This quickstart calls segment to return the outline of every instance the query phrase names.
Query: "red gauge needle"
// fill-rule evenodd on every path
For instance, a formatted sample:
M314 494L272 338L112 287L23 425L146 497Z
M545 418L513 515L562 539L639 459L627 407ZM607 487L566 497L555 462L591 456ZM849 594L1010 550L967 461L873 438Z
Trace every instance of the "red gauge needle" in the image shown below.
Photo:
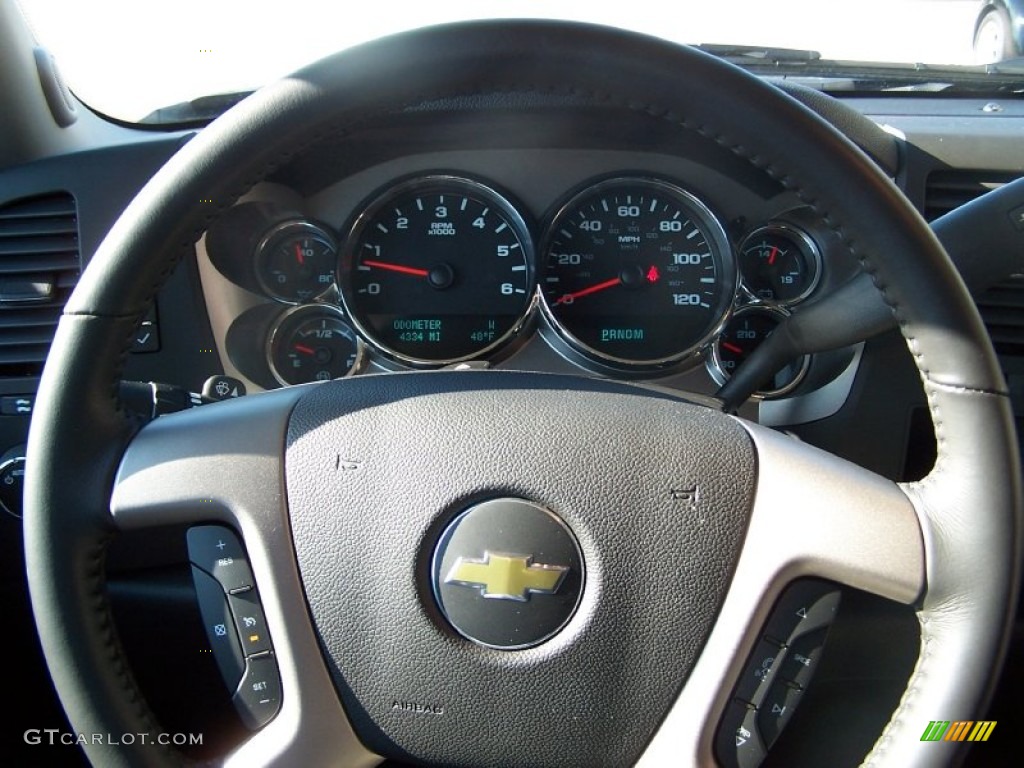
M306 355L311 355L315 354L315 350L309 347L303 345L297 344L294 345L294 349L299 352Z
M622 282L620 276L575 292L565 294L556 301L555 305L574 301L575 299L601 291L618 285Z
M392 271L399 273L420 277L428 277L429 271L425 269L415 268L391 263L372 260L364 260L362 264L369 267L377 268Z
M777 255L779 251L779 247L773 247L769 255L768 261L768 265L773 265L775 261Z
M745 351L741 347L737 346L728 342L722 342L721 345L724 348L736 354L741 354Z
M295 242L295 248L296 256L299 264L304 266L304 260L302 252L302 248L298 242Z

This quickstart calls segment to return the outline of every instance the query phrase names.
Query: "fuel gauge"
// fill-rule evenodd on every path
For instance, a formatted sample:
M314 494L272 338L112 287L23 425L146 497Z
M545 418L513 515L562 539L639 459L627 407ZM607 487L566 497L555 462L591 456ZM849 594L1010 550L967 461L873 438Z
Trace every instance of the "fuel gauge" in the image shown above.
M271 371L279 383L289 385L342 378L358 370L363 360L363 347L362 342L337 308L326 305L306 305L291 309L284 313L270 333L268 343L268 355Z
M783 310L761 306L747 306L736 311L714 343L708 361L709 372L718 384L724 384L753 351L778 325L788 315ZM777 398L790 392L803 380L809 366L809 356L805 356L788 365L776 374L773 380L755 393L755 397L763 399Z
M821 269L821 256L817 245L806 233L792 226L783 224L773 224L754 231L741 243L739 260L742 285L753 298L772 304L785 305L795 304L811 294L819 282Z

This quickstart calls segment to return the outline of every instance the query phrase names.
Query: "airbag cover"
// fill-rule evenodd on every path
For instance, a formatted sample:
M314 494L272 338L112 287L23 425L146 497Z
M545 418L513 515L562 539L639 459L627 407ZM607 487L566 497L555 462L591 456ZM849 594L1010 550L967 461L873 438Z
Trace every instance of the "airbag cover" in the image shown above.
M726 590L748 520L755 481L755 454L747 433L732 417L640 387L573 377L497 372L437 372L363 377L311 387L293 411L288 434L286 482L297 557L312 616L334 681L355 729L368 747L387 757L453 765L625 765L636 760L679 691L707 637ZM548 641L527 650L497 650L459 636L440 614L431 589L431 556L446 524L476 503L500 497L524 499L552 511L575 533L587 567L580 605L566 626Z

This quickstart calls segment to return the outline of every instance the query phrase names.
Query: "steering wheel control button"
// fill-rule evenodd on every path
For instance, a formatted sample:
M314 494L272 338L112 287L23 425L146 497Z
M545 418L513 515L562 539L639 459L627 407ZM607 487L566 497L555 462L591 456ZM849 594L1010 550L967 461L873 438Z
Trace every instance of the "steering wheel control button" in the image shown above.
M776 604L765 630L765 635L788 645L795 637L820 628L829 626L834 619L840 600L840 592L833 586L819 580L801 580L790 586Z
M235 625L226 597L220 585L209 575L193 565L191 570L203 624L215 659L222 676L229 690L234 691L242 678L246 666Z
M792 716L798 704L802 692L800 688L790 682L779 679L772 687L758 711L757 720L763 740L768 748L772 746Z
M781 657L779 644L762 639L758 643L734 691L735 696L742 700L755 703L759 702L767 691L773 672L777 667L776 661Z
M434 595L443 614L456 632L475 642L493 648L511 650L533 647L553 637L567 624L578 606L584 581L583 557L575 537L563 521L543 507L523 499L503 498L483 502L465 511L449 524L436 545L432 569Z
M225 526L193 526L187 533L187 546L190 560L194 565L210 574L222 587L225 593L253 587L254 581L245 552L237 536Z
M733 700L728 705L716 739L716 751L718 759L724 768L757 768L766 757L766 750L761 740L756 724L756 709L746 701Z
M248 656L271 650L270 638L257 591L254 589L228 595L229 606L231 610L244 653Z
M280 709L282 693L279 673L275 657L269 653L247 659L244 677L233 697L232 701L244 724L251 730L255 731L267 724L277 713Z
M187 534L187 544L200 611L213 653L228 690L233 692L233 703L244 724L253 731L259 729L275 716L280 707L281 685L270 636L259 596L242 544L234 532L223 526L209 525L190 528Z
M764 632L747 661L732 693L734 701L727 710L717 732L716 747L720 760L727 766L757 766L788 722L819 665L828 629L833 621L839 604L841 593L835 586L821 580L803 579L790 585L776 603L768 619ZM753 741L758 733L761 738L755 747L748 747L747 757L740 758L740 748ZM743 736L739 731L741 726L752 736ZM751 713L756 709L756 728ZM734 734L737 742L732 746Z
M792 682L802 688L806 688L818 666L825 641L826 630L822 629L801 635L793 641L786 654L785 660L779 672L779 677L784 680Z

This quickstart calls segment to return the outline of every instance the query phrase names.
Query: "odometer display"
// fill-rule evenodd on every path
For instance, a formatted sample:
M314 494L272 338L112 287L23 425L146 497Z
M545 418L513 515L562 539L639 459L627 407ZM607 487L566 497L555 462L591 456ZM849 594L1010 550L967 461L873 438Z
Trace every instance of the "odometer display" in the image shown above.
M401 361L416 364L443 364L477 358L505 342L520 328L532 304L535 288L531 243L523 220L507 200L482 183L451 176L430 176L394 186L370 204L353 225L341 265L339 283L351 319L380 350Z
M724 231L709 209L686 191L660 180L641 178L616 178L593 185L571 198L554 216L543 242L544 268L540 276L545 315L570 346L589 358L618 367L660 367L684 359L708 342L722 322L735 296L737 277Z

